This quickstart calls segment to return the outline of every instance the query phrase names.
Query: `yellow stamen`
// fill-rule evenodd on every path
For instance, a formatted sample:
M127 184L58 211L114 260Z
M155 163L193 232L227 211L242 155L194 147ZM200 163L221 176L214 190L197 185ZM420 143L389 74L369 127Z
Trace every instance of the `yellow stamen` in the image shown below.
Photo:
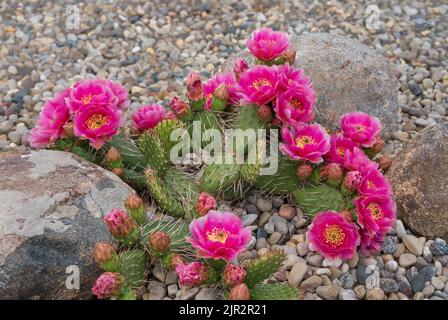
M356 125L356 130L359 131L363 131L365 128L365 126L361 124L357 124L359 125Z
M305 146L310 144L315 145L316 143L314 139L312 137L308 136L300 136L295 139L295 143L297 147L303 149Z
M303 106L301 104L297 99L293 98L288 102L296 109L299 110L303 111L301 110L303 110Z
M344 242L346 236L344 231L343 230L339 225L333 224L331 225L326 225L326 226L323 233L324 241L329 245L334 248L341 246Z
M254 81L253 80L251 87L256 88L254 89L259 90L260 87L265 86L272 86L272 84L269 80L265 79L258 79Z
M215 226L211 232L209 231L206 232L207 239L214 242L219 242L223 244L225 243L230 234L229 232L221 228L217 228Z
M93 97L92 94L89 94L81 98L81 102L85 105L90 103Z
M378 220L384 217L384 214L382 210L378 204L376 203L370 203L367 207L369 210L371 215L374 220Z
M369 180L367 182L367 189L371 189L370 190L375 188L376 187L373 181Z
M93 114L88 118L86 122L86 126L90 129L98 129L108 123L109 119L110 118L106 116L101 114Z
M337 147L336 150L336 152L339 156L344 157L345 155L345 149L341 147Z

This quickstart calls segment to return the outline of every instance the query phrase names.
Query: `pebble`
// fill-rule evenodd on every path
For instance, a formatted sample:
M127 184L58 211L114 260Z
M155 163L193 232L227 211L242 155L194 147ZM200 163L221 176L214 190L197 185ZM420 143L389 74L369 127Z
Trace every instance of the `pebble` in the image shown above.
M300 243L298 243L296 247L298 255L302 257L307 255L309 251L308 244L304 242Z
M325 258L322 262L322 266L327 267L334 267L338 268L339 267L342 265L342 260L340 258L330 259Z
M150 290L148 300L160 300L165 296L167 292L166 287L163 285L154 287ZM177 285L176 286L177 288Z
M320 286L316 288L316 292L318 295L326 300L333 300L337 298L339 294L339 290L340 290L338 287L331 285L327 286Z
M254 214L248 214L243 216L242 215L242 219L245 226L248 226L254 224L258 217L258 215Z
M356 295L357 299L363 299L366 294L366 289L364 285L358 285L354 287L354 291Z
M202 288L197 294L195 297L195 300L217 300L217 289L213 288Z
M353 290L343 289L344 290L340 290L339 295L339 299L342 300L357 300L356 294Z
M434 277L431 279L431 283L433 287L437 290L443 290L445 286L445 284L443 280L439 277Z
M383 290L379 288L374 288L372 289L367 291L366 295L366 299L369 300L384 300L385 295Z
M287 205L282 205L280 208L279 212L279 216L283 217L284 218L289 220L293 218L296 214L296 210L294 207Z
M308 271L308 267L306 263L302 262L297 262L292 268L288 276L288 282L291 286L296 287L301 283L307 271Z
M385 263L385 267L387 271L394 272L398 269L398 263L396 261L392 260L390 261L388 261Z
M396 238L392 236L386 236L384 240L382 246L382 251L387 254L393 254L396 250Z
M413 265L417 262L417 257L414 255L409 253L405 253L401 255L399 259L399 265L402 267L407 268Z
M395 280L388 278L384 278L380 279L380 286L382 290L386 293L398 292L399 290L399 286Z
M261 198L257 198L256 203L257 208L262 212L270 211L273 208L272 201L265 199Z
M318 254L313 254L309 256L308 255L307 260L308 264L315 267L321 267L324 258Z
M175 298L178 291L178 288L177 284L170 284L172 285L168 285L167 290L168 297L173 298Z
M307 279L302 281L300 285L300 289L303 290L313 290L322 285L323 281L322 278L317 275L313 275Z
M423 255L422 254L423 250L426 240L425 238L420 238L420 239L413 235L403 235L402 240L409 252L417 256Z

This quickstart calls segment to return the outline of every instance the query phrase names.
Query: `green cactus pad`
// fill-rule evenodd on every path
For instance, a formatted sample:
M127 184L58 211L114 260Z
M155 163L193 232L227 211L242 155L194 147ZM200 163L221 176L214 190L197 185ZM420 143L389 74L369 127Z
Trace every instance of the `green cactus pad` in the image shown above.
M251 288L272 276L280 267L285 259L285 255L283 251L272 251L267 254L256 259L251 262L245 269L247 274L244 281L249 288Z
M203 174L201 181L201 189L206 192L212 195L218 195L222 194L229 195L236 195L241 193L240 176L241 165L237 164L222 164L210 163L206 168Z
M133 288L140 287L143 283L148 260L148 256L146 251L141 249L133 249L135 250L123 251L119 256L119 273L123 276L125 280L127 285Z
M278 169L276 173L272 175L260 175L256 181L255 184L258 188L268 193L273 194L284 195L289 194L302 187L302 184L296 174L297 163L289 160L283 157L278 158Z
M248 105L240 107L236 116L234 120L234 128L243 130L248 129L258 129L264 127L264 122L259 118L258 113L258 106L250 104L252 105Z
M145 176L142 172L124 168L123 171L123 175L122 179L127 183L130 185L135 189L141 190L146 189L146 180Z
M148 164L151 168L156 170L156 171L162 178L165 172L165 171L171 164L169 160L169 154L165 147L163 139L159 136L155 130L147 130L139 139L139 148L144 156Z
M294 192L294 197L297 204L304 212L306 214L312 217L318 213L323 211L330 210L339 211L345 208L345 203L344 198L338 190L327 185L316 185L318 186L309 185L303 188L299 189Z
M145 158L139 149L131 139L126 137L122 132L120 134L113 136L112 140L107 143L107 148L113 147L119 151L122 157L123 162L126 168L128 168L138 172L141 172L147 166L147 162Z
M164 178L164 181L167 189L172 195L178 199L184 208L187 218L192 218L191 214L196 204L197 199L199 195L199 187L189 175L173 167L168 169Z
M252 300L298 300L299 296L299 291L297 289L285 284L281 284L275 283L277 284L257 284L252 288L250 290L250 295Z

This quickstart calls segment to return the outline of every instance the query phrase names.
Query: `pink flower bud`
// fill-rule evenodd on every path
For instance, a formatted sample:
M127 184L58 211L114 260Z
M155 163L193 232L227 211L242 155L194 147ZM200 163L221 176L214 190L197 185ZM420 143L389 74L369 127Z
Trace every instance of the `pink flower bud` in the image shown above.
M243 282L246 275L246 272L242 266L231 264L227 264L224 270L223 278L225 283L228 287L233 287Z
M123 238L129 236L132 232L134 228L134 224L129 216L124 212L118 209L112 209L103 219L112 235L117 238Z
M208 277L208 273L207 268L203 263L199 262L193 262L187 265L181 264L176 267L176 271L179 277L179 284L186 286L198 286L202 284L206 281Z
M122 159L120 152L115 148L113 147L112 146L106 154L105 158L108 163L119 161Z
M149 236L149 246L155 251L159 253L163 253L167 251L169 249L171 242L169 235L164 232L160 231L156 231Z
M241 76L245 71L249 69L249 67L246 61L242 58L238 58L235 62L233 67L233 71L236 79L238 82Z
M385 141L378 136L377 135L376 140L372 147L372 151L376 154L380 152L383 148L385 144Z
M229 295L229 300L249 300L250 298L250 292L246 284L242 283L241 283L232 288Z
M105 272L97 279L92 289L92 293L98 297L98 299L105 299L117 296L120 292L121 283L121 279L119 273Z
M227 87L225 83L221 83L215 90L214 92L214 96L220 99L220 100L227 101L229 97L229 93Z
M384 171L388 170L392 164L392 159L389 158L385 156L384 156L379 159L378 158L379 167Z
M194 72L192 72L188 77L185 83L187 86L187 97L192 101L198 101L204 98L205 97L203 85L198 73Z
M285 54L285 58L287 62L291 65L293 65L295 61L296 57L297 50L293 49L289 49Z
M203 192L199 195L198 200L196 205L196 209L200 216L204 216L205 215L212 209L216 209L217 205L217 203L214 197L204 192Z
M272 111L270 107L266 105L263 105L258 108L258 115L260 119L264 122L268 122L272 120Z
M362 180L362 173L358 171L351 171L346 174L346 175L343 182L343 187L348 190L351 191L353 191L357 189L357 188L360 184Z
M169 105L172 111L179 117L181 117L187 114L190 108L189 104L188 103L181 100L177 97L173 97L170 102Z
M298 166L297 169L296 173L300 180L305 180L311 175L313 168L308 164L302 164Z

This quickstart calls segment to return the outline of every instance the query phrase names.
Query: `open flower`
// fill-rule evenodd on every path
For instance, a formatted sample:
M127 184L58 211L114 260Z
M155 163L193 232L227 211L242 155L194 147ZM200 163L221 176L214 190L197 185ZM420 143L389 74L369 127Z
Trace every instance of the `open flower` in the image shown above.
M274 109L278 118L289 124L298 125L303 122L308 122L313 120L315 116L313 110L314 104L316 100L316 96L314 90L308 86L294 86L284 93L279 95L275 105Z
M341 128L345 137L349 138L358 143L362 146L366 147L370 147L374 145L376 141L377 137L381 130L381 123L377 118L361 112L354 112L343 115L341 119Z
M115 297L119 295L121 286L121 279L119 273L111 272L105 272L97 279L92 289L92 293L98 297L98 299L105 299Z
M128 91L121 85L117 83L107 79L99 79L98 81L109 88L117 98L118 100L117 107L121 109L127 108L130 104L130 100L128 98Z
M119 129L123 124L122 111L116 108L112 108L105 106L91 105L91 106L80 108L74 117L74 132L75 136L89 140L92 147L96 149L100 148L116 134L118 133Z
M198 212L200 216L204 216L206 214L212 209L216 209L217 205L217 203L214 197L210 195L205 192L202 192L199 196L196 205L196 209Z
M350 139L348 139L338 134L333 134L330 138L330 147L329 151L325 156L326 161L330 162L334 162L344 166L345 153L346 154L348 150L353 151L357 144Z
M236 81L234 75L231 73L219 73L204 83L203 86L206 99L206 109L210 109L212 104L215 93L215 91L220 85L224 84L227 89L229 102L233 104L237 103L239 100L239 95L236 89Z
M293 87L306 87L308 91L314 95L313 100L316 100L314 90L309 78L305 76L303 69L296 69L287 64L278 66L276 69L278 79L276 87L277 92L281 93L287 91Z
M355 171L366 172L378 168L378 163L368 158L364 151L358 148L359 147L354 147L353 150L347 149L345 150L344 159L344 163L343 161L344 168L350 171Z
M367 197L359 197L353 200L356 208L357 216L357 222L361 227L369 232L373 235L377 233L387 233L395 222L396 216L396 206L394 201L390 197L376 196L369 196Z
M51 100L46 103L41 112L36 125L30 132L29 140L30 144L33 148L40 148L54 143L64 132L64 125L68 122L70 115L66 100L71 89L67 89L57 94L52 100Z
M269 103L276 95L277 72L276 67L270 67L258 65L253 67L245 72L241 77L238 84L238 89L241 94L244 103L252 103L260 106Z
M186 286L198 286L202 284L207 280L208 276L208 272L207 268L203 263L199 262L193 262L187 265L183 264L178 264L176 268L176 272L178 273L179 279L179 284Z
M70 99L68 99L68 103L71 111L74 113L87 106L104 107L113 108L117 108L120 101L119 99L112 90L109 83L105 80L97 79L91 80L82 80L77 82L73 87L70 92Z
M392 189L390 184L388 181L380 171L375 169L373 169L363 174L363 179L358 188L358 192L362 195L367 196L378 196L387 197L392 195Z
M247 46L251 53L257 58L264 61L270 61L281 56L285 54L289 47L289 41L287 33L275 31L269 28L263 28L259 30L254 32L252 38L247 40Z
M223 212L211 210L208 214L191 222L189 227L192 237L187 239L197 251L198 256L203 258L222 259L229 261L235 258L241 252L245 250L251 237L251 229L245 228L240 218L229 212Z
M132 115L133 125L137 130L143 131L154 128L163 120L164 120L166 115L167 111L163 106L156 104L146 105L138 108Z
M328 152L330 145L330 140L328 135L324 129L318 124L311 124L313 125L294 126L286 127L286 126L281 129L281 135L284 143L280 144L280 150L286 155L293 159L300 160L307 160L313 163L319 163L323 161L323 155Z
M347 221L342 215L334 211L319 212L314 218L313 221L308 230L307 237L311 250L316 251L323 255L324 257L334 259L332 258L351 259L356 250L356 248L360 243L360 237L356 225Z

